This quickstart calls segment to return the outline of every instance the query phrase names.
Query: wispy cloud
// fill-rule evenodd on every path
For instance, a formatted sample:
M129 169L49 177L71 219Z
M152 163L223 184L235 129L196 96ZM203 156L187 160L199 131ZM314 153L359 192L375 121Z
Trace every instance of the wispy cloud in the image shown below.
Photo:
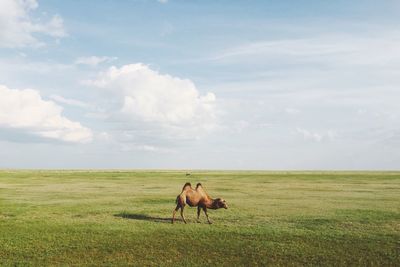
M44 45L44 42L37 37L37 34L47 35L56 38L64 37L67 35L63 24L63 19L58 15L54 15L48 22L41 22L32 18L32 11L38 8L38 4L36 0L22 0L18 1L12 0L2 0L0 3L0 47L11 47L38 46Z
M100 56L102 57L94 56L90 56L88 57L80 57L75 60L75 64L82 65L96 66L102 63L111 62L118 59L116 58L118 57L114 57Z
M78 100L69 98L65 98L61 96L53 94L54 95L50 95L49 98L55 101L60 103L83 108L88 108L93 107L93 105L85 102L83 101Z
M279 61L282 63L313 63L320 62L326 64L337 63L335 64L358 65L362 66L380 64L378 65L400 64L400 41L399 32L393 31L380 33L379 36L369 37L357 35L343 34L328 34L307 38L256 41L226 49L210 59L217 61L241 61L249 59L256 60L263 60L267 59Z

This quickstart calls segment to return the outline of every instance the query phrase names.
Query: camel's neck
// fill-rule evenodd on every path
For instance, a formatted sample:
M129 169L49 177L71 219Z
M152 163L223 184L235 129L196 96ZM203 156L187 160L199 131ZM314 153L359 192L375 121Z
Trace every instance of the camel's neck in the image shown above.
M214 204L214 199L210 198L208 198L205 202L206 207L210 209L216 209L215 205Z

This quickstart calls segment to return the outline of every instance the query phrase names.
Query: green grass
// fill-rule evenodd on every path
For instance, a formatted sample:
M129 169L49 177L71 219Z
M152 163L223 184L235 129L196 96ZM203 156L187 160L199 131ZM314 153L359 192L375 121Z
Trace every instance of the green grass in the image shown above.
M185 172L117 171L0 171L0 266L52 266L57 265L118 266L175 266L179 265L194 266L230 266L234 265L259 266L271 265L276 266L336 266L400 266L400 173L392 172L193 172L191 176L185 176ZM208 212L214 224L208 225L203 213L200 224L195 222L196 208L186 208L187 226L180 221L173 225L170 221L175 199L186 181L203 183L211 196L225 198L230 206L229 210L218 210Z

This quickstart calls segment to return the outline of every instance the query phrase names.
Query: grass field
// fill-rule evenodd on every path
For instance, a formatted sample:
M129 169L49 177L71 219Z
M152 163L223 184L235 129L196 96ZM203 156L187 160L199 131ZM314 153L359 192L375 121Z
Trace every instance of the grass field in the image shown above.
M185 172L115 171L102 172L94 171L0 171L0 266L18 266L77 265L102 266L153 265L157 266L196 265L228 266L237 265L255 266L276 265L280 266L321 265L400 266L400 173L392 172L232 172L192 172L191 176L185 176ZM211 196L226 198L230 208L208 212L214 224L208 225L203 213L199 224L195 222L196 209L188 208L184 211L188 220L187 226L180 221L173 225L170 221L175 199L186 181L203 183Z

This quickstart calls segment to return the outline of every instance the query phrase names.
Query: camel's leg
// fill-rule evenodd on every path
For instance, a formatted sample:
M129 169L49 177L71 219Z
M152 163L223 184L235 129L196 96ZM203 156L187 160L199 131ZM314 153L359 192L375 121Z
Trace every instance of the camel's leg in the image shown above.
M174 210L173 212L172 221L172 225L174 223L175 219L175 215L178 210L179 210L180 206L179 203Z
M181 212L180 213L183 220L185 224L187 223L184 216L183 212L184 210L184 206L181 207Z
M199 216L200 217L201 208L199 205L197 208L197 222L200 222Z
M203 210L207 218L208 223L211 224L212 224L212 223L209 218L207 211L207 208L205 207L203 207Z

